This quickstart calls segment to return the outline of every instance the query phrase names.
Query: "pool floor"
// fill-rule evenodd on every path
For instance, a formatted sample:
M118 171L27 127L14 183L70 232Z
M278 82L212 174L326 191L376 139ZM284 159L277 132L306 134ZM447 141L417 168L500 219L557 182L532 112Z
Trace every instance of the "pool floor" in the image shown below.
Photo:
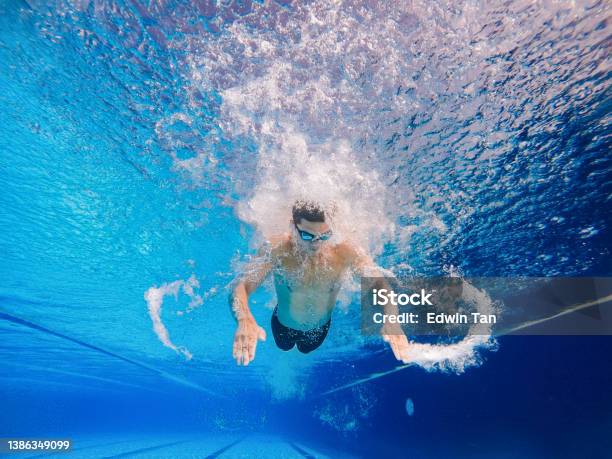
M20 454L16 457L31 458L55 457L76 458L122 458L127 457L138 458L197 458L201 459L226 458L285 458L290 459L337 458L346 459L354 457L344 453L322 448L276 436L254 434L252 435L220 435L197 437L136 437L128 438L114 437L76 438L72 439L73 445L71 451L53 454L25 454Z

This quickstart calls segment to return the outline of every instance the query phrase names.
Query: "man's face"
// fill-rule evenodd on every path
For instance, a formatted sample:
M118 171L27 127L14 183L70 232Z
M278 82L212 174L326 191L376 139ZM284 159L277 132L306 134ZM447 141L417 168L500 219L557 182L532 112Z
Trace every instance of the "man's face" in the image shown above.
M331 229L326 222L313 222L302 218L296 225L297 239L299 246L308 251L315 251L331 237Z

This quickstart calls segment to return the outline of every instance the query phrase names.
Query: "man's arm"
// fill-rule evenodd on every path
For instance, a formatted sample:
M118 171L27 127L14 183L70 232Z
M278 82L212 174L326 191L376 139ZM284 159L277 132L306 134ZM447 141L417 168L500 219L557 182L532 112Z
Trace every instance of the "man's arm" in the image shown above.
M230 298L231 311L237 322L248 319L254 319L248 305L248 298L261 284L271 270L272 264L270 259L271 255L261 248L255 258L246 266L245 271L233 289Z
M233 356L238 365L247 365L254 359L256 350L257 340L266 341L266 331L257 324L250 310L248 303L249 296L259 287L272 268L273 247L267 246L260 249L252 261L247 265L244 273L235 286L230 296L231 311L237 322L237 327L234 338L233 349Z
M388 271L377 265L367 253L360 249L346 244L344 251L349 260L350 266L355 276L364 277L377 278L373 286L378 289L392 290L384 278ZM390 324L386 323L381 331L383 340L388 343L391 348L396 359L409 364L409 354L410 344L399 324ZM388 302L384 309L385 314L394 315L398 314L398 307Z

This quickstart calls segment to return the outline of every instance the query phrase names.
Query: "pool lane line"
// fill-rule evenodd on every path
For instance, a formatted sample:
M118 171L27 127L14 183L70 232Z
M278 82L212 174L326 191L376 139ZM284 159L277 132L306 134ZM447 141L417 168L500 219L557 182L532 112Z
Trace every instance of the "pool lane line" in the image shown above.
M115 441L108 443L98 443L91 445L91 444L86 446L75 448L70 448L69 453L79 452L85 450L94 448L98 448L102 446L110 446L129 442L133 440L124 439L124 440ZM57 452L50 452L37 455L33 456L29 456L24 459L36 459L46 457L54 457L54 456L66 454L66 451L59 451ZM74 440L70 440L74 444Z
M304 450L294 443L292 442L288 442L293 449L294 449L304 457L307 459L316 459L316 457Z
M493 335L500 337L529 327L535 325L564 316L568 314L592 307L597 305L606 303L612 300L612 294L611 294L597 300L580 304L570 307L550 316L527 322L505 330L500 333ZM326 391L313 398L318 398L356 386L372 380L377 379L404 369L414 365L412 362L408 364L404 364L387 371L372 374L344 385Z
M130 451L125 452L117 455L109 456L102 457L101 459L111 459L127 457L142 453L160 449L188 442L194 440L182 440L178 441L172 442L150 447L142 448Z
M156 389L136 384L127 383L123 381L91 375L83 373L57 369L36 365L29 365L20 362L12 366L19 369L24 368L30 370L52 373L56 373L86 379L114 384L131 388L135 388L161 394L170 395L169 392ZM103 390L109 390L106 386Z
M612 301L612 294L605 297L589 302L580 304L570 307L550 316L539 319L532 320L508 329L502 331L495 336L503 336L529 327L535 325L564 316L571 313L575 312Z
M63 388L71 388L74 390L78 391L83 389L83 384L78 384L78 382L72 383L61 381L52 381L39 378L27 377L17 377L0 375L0 380L6 380L14 383L15 382L26 383L24 384L33 385L40 384L47 388L56 386ZM106 392L121 394L125 394L126 392L124 388L123 390L120 388L113 387L111 388L102 388L104 389L96 388L97 389L103 390Z
M52 330L34 323L0 311L0 319L14 323L72 342L81 346L123 361L138 367L152 372L164 378L187 387L199 390L213 396L220 398L225 398L225 397L206 388L190 381L176 376L159 369L107 350L100 347Z
M204 458L205 459L213 459L217 458L222 454L228 450L244 440L248 436L244 436L222 448L212 453Z
M414 365L415 364L404 364L387 371L383 372L374 373L365 377L329 390L324 392L319 395L313 398L317 398L332 394L364 383L393 373L404 369Z

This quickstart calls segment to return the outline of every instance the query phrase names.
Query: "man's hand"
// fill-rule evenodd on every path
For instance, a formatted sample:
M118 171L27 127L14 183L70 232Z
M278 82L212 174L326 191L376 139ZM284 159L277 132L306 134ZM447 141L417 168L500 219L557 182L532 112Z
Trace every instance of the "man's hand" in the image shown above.
M410 344L400 326L396 324L385 324L382 330L382 337L384 341L388 343L391 348L396 359L401 361L405 364L410 362L409 352Z
M255 358L255 354L257 342L258 339L264 341L266 338L265 330L258 325L253 317L250 318L239 320L237 329L234 337L233 350L233 356L238 365L247 365Z

